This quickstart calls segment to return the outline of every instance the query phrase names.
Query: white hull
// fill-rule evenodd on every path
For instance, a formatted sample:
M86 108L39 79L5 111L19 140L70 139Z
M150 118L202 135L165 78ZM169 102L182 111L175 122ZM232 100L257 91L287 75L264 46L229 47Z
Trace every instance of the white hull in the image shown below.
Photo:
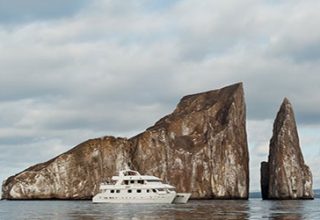
M129 198L128 195L122 195L110 197L109 193L108 195L107 195L103 193L100 193L93 197L92 202L95 203L159 203L157 204L162 203L168 204L172 203L176 196L176 193L170 193L159 195L158 194L150 196L151 195L145 195L147 196L140 195L136 196L131 194Z
M175 199L174 198L173 203L178 204L183 204L187 203L187 202L189 199L191 195L191 193L177 193Z

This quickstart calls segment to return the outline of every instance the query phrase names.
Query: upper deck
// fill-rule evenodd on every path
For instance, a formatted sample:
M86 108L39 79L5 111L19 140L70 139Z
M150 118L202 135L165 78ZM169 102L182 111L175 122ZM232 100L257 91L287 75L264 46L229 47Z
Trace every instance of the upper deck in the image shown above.
M104 188L108 188L116 186L121 186L125 187L127 186L143 188L146 187L158 187L175 188L167 184L164 184L160 178L154 176L146 175L140 175L140 173L136 171L130 170L121 170L123 171L119 171L119 176L113 176L112 179L112 183L102 183L100 187Z
M130 170L121 170L123 171L119 171L119 175L117 176L113 176L112 179L113 181L124 180L147 180L160 181L162 180L157 177L148 175L140 175L140 173L136 171Z

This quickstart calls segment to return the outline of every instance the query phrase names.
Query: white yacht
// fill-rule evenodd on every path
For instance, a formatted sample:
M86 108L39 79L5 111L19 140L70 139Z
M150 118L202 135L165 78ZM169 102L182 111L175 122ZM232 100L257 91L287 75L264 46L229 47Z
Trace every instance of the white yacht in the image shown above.
M100 189L99 193L95 195L92 199L93 203L186 203L190 197L192 193L176 193L175 187L167 184L162 183L161 179L154 176L140 175L140 173L136 171L130 170L123 170L119 172L119 176L113 176L111 184L107 182L100 184Z

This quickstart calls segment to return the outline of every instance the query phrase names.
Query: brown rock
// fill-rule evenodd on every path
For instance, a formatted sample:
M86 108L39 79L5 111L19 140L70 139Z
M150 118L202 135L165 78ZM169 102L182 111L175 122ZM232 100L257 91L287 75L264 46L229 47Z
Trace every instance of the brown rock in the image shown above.
M113 175L119 170L128 166L142 173L158 176L176 187L179 192L192 192L192 198L244 199L248 199L249 175L248 164L249 160L245 124L245 104L242 84L240 83L217 90L187 96L182 99L173 113L159 120L156 124L137 136L128 139L109 137L87 141L67 152L45 163L36 165L6 180L3 185L3 197L9 199L30 199L34 198L41 199L53 198L66 199L89 199L96 193L100 182L104 179Z
M99 183L118 170L123 168L128 162L130 151L130 145L127 139L110 137L105 137L86 141L67 152L55 158L44 163L35 165L16 175L8 178L3 184L2 189L4 199L88 199L92 197L94 192L98 191Z
M270 141L270 145L268 162L262 162L261 167L261 186L263 199L313 199L312 182L312 175L309 167L305 164L300 147L298 134L293 110L292 106L287 98L285 98L281 106L274 123L273 131L273 135Z

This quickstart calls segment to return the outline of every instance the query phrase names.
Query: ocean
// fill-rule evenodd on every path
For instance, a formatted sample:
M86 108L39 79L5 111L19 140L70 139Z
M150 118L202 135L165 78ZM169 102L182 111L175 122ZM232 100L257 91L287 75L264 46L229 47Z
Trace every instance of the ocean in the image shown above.
M294 219L320 219L320 199L310 200L264 201L259 198L254 198L247 200L191 200L186 204L106 204L92 204L91 201L41 201L37 200L27 201L0 201L0 220L18 220L23 219L34 220L38 219L69 220L73 220L77 219L82 220L109 219L121 220L124 219L209 219L223 219L227 220L234 219Z

